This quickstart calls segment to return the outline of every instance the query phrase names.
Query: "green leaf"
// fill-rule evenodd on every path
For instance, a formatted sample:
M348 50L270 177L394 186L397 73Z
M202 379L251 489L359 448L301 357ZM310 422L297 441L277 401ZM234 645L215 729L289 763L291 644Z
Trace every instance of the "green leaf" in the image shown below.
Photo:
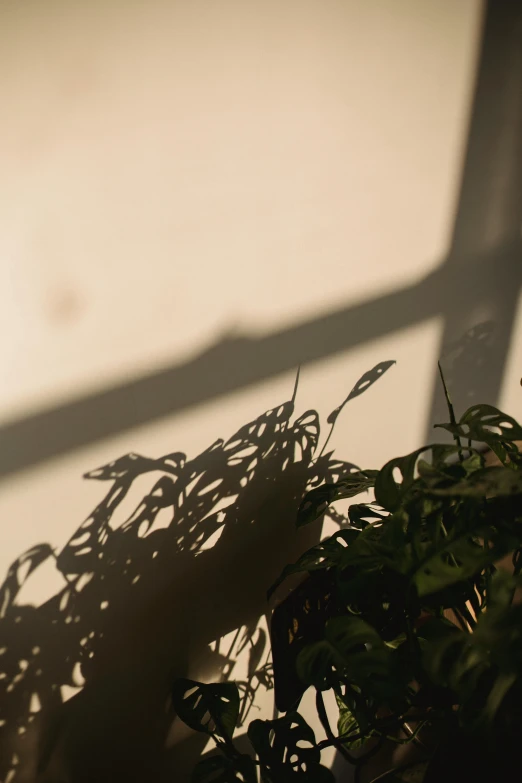
M504 609L510 606L512 603L516 588L521 585L521 580L520 576L516 577L503 569L497 569L494 574L490 582L488 608L500 608Z
M411 553L405 530L405 516L402 511L384 518L382 526L370 525L361 531L360 535L345 550L338 565L342 568L355 567L367 569L386 567L397 572L405 574L411 567Z
M267 592L268 601L275 591L284 580L289 576L298 573L308 572L325 569L334 566L340 562L347 548L359 535L359 531L348 529L342 529L323 541L319 544L306 551L294 564L290 564L285 567L280 575Z
M257 783L257 778L256 767L253 760L248 755L239 755L233 759L220 755L214 755L200 760L194 769L191 778L191 783Z
M337 705L339 709L339 715L337 725L338 736L343 737L343 743L347 748L354 749L360 748L365 743L365 738L361 737L351 740L346 735L356 736L361 734L361 730L359 724L352 711L346 704L344 700L337 694L335 693Z
M342 677L345 664L344 658L325 640L307 645L299 654L296 663L297 674L304 684L313 686L319 690L326 690L332 687Z
M484 467L484 455L478 452L473 450L469 457L465 459L460 463L461 467L468 476Z
M195 731L216 735L224 740L232 738L237 723L240 705L239 690L233 682L206 684L182 678L175 681L172 690L173 706L180 719Z
M426 670L434 683L452 690L469 727L473 728L484 727L494 719L505 697L515 683L520 682L521 672L520 650L522 607L518 605L506 606L495 605L480 615L473 633L467 633L457 629L445 630L437 636L432 636L427 644L423 645L423 658Z
M328 483L313 489L305 495L298 511L296 522L296 527L301 527L314 521L325 511L328 505L338 500L354 497L366 491L374 486L375 479L371 472L358 471L341 479L335 483Z
M390 460L379 472L375 482L375 494L376 502L383 508L392 512L397 510L400 506L404 495L412 485L415 479L415 469L419 456L431 447L425 446L407 455ZM400 473L401 479L400 481L394 476L397 471Z
M459 497L485 497L518 495L522 494L522 472L501 466L493 466L476 470L463 480L457 480L453 483L445 486L432 485L428 487L430 493L438 496Z
M354 527L361 530L376 522L381 522L386 519L387 514L383 514L375 508L374 504L351 504L348 510L349 523Z
M493 406L481 404L473 406L467 410L458 423L442 424L436 426L444 429L457 436L464 437L471 440L485 443L493 450L504 464L513 458L518 459L518 450L513 441L522 440L522 427L514 419Z
M443 487L445 482L453 483L462 479L480 469L484 466L484 455L471 448L458 446L442 446L437 444L430 447L432 458L429 462L419 458L417 469L419 476L432 486L439 484ZM453 461L456 453L463 457L465 452L469 455L465 458L461 458L458 462Z
M339 616L326 622L324 639L307 645L298 655L296 666L298 675L303 682L322 690L329 688L342 676L358 684L371 676L375 677L386 674L389 661L390 652L385 646L380 636L374 628L359 618L351 616Z
M446 538L438 548L431 548L426 558L413 575L412 580L416 587L419 596L425 596L443 589L450 585L468 578L479 572L486 566L493 563L512 549L512 543L506 539L500 539L487 549L467 533L459 536Z

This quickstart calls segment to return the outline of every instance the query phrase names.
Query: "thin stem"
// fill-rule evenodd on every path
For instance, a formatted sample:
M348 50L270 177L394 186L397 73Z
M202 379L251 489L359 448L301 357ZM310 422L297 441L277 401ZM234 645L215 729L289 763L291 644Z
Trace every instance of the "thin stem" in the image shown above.
M210 732L213 739L216 744L224 754L231 759L235 759L240 756L232 740L228 735L226 730L218 716L214 716L214 721L216 729L221 732L221 737L215 732Z
M336 421L336 419L332 425L331 425L329 433L324 443L317 459L319 459L323 454L329 442L335 426Z
M337 743L346 741L355 742L368 739L369 733L352 733L350 734L344 734L337 737L333 737L333 742L329 739L322 741L316 745L320 750L331 747ZM371 731L381 737L383 730L392 728L394 724L398 727L402 726L406 718L405 714L400 716L394 716L381 720L372 727ZM429 713L423 713L421 714L414 714L406 716L408 721L419 722L425 723L436 719L445 720L445 715L437 715ZM358 758L356 763L359 763Z
M408 722L404 722L403 728L408 736L410 741L417 746L427 751L427 749L423 742L418 737L418 735L425 725L427 721L423 721L414 729L412 729Z
M441 379L443 386L445 396L450 418L450 422L453 427L457 428L457 423L453 407L445 381L441 365L439 360L438 366ZM463 462L464 458L462 450L462 444L459 435L454 431L453 436L458 448L459 461Z
M228 651L228 654L225 656L227 660L230 660L232 652L240 634L242 627L240 626L237 630L234 636L231 644Z
M299 381L301 368L301 365L298 365L296 377L294 387L294 389L291 401L292 404L295 404Z
M335 737L330 726L326 710L322 693L320 690L316 690L316 707L322 725L324 729L330 745L333 745L341 754L348 761L352 764L358 764L357 759L348 752L339 738Z
M322 692L316 691L316 706L320 719L328 739L316 744L319 750L334 746L348 762L355 766L354 783L358 783L363 765L375 754L380 750L386 739L390 739L397 744L407 744L415 740L418 733L425 724L429 718L426 714L417 716L413 715L408 716L408 720L419 720L420 724L408 739L400 740L388 736L379 732L375 725L369 734L351 734L335 737L331 729L326 712ZM348 739L352 742L369 739L373 736L379 738L374 746L360 756L354 758L344 747L342 743ZM403 727L405 715L398 718L394 716L391 723L396 723L398 727ZM390 723L390 717L380 722L383 728L385 724Z
M419 723L415 730L412 730L406 722L401 723L400 727L408 736L402 739L398 737L387 734L381 734L380 736L385 739L398 745L406 745L412 743L417 745L426 749L422 743L417 738L417 736L422 729L426 724L426 720Z

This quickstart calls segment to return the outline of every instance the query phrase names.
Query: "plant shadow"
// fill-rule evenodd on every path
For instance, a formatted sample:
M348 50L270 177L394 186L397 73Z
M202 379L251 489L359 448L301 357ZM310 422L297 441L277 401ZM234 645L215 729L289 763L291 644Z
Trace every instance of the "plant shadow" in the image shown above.
M165 750L175 717L168 697L173 678L188 675L224 680L232 674L238 653L249 646L248 676L240 685L244 697L241 717L244 723L258 691L272 688L268 635L258 624L267 611L266 590L285 565L318 540L323 519L296 531L296 511L306 489L358 470L357 466L335 459L332 452L316 454L321 426L315 410L294 416L294 398L240 428L228 441L218 440L192 460L179 451L155 460L131 453L86 474L85 478L110 483L104 498L58 553L45 543L35 546L14 561L0 590L0 635L3 641L0 658L0 779L14 783L31 780L52 781L165 780L192 768L203 746L194 736ZM39 606L23 605L17 599L25 583L45 565L51 565L63 580L63 589ZM351 392L352 397L368 389L394 362L385 362L364 375ZM221 640L234 631L234 643L226 649ZM79 691L66 701L67 688Z

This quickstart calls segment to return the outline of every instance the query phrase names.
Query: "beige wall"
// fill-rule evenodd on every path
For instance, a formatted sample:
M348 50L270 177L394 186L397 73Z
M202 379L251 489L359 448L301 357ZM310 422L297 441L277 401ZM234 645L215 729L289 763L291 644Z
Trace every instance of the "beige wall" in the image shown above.
M3 116L0 143L0 424L190 359L228 333L259 337L415 285L439 268L450 248L473 92L482 16L479 0L299 0L159 2L4 2L0 11L0 98ZM271 379L82 447L5 478L0 486L1 571L27 548L43 540L60 549L103 495L100 483L80 481L82 473L131 450L155 457L179 449L194 457L210 443L292 396L294 368ZM297 401L299 412L315 407L324 417L338 404L363 372L383 359L397 359L397 366L343 414L331 443L341 457L374 467L424 441L445 317L432 309L423 320L409 323L344 350L304 366ZM53 764L59 770L69 747L81 759L83 735L100 739L92 727L130 684L124 677L112 694L99 689L67 714L68 732L61 731ZM42 568L29 578L17 602L38 605L62 587L56 572ZM521 341L513 342L502 387L503 398L518 415ZM33 749L21 736L13 744L23 756L15 780L31 780ZM243 590L229 575L227 586L213 583L213 592ZM467 327L492 315L479 304ZM135 661L132 675L146 683L148 675ZM104 730L106 739L119 721L113 714ZM180 662L184 655L184 628L177 642ZM176 601L183 605L183 585L177 583ZM62 694L70 697L72 683L63 683ZM114 657L127 655L123 642Z
M155 2L122 4L104 2L6 3L2 6L0 55L2 116L0 242L5 300L1 318L12 339L2 342L1 416L59 400L143 369L156 368L204 347L216 334L231 328L261 333L412 282L435 268L448 248L473 78L480 5L476 0L415 3L411 0L246 2Z

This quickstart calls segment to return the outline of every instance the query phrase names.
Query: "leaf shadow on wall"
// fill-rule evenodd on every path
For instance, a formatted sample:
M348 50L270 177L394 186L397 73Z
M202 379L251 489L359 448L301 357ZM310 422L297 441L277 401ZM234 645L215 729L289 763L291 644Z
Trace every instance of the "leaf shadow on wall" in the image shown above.
M241 685L245 697L242 716L245 721L257 687L272 687L270 664L260 664L268 652L268 639L257 623L267 611L266 590L284 566L319 538L321 521L297 531L294 524L298 505L306 489L358 470L355 465L334 459L332 452L315 456L320 428L317 412L311 410L294 419L294 398L243 426L227 441L218 440L191 461L179 451L154 460L132 453L87 474L86 478L111 483L107 494L59 553L44 542L23 553L11 566L0 590L0 780L19 783L31 780L68 781L168 779L174 768L180 781L183 764L188 772L203 749L199 737L191 737L165 754L165 743L175 717L167 699L173 678L186 675L228 678L234 667L232 650L224 651L219 640L236 630L236 650L250 644L249 676ZM19 599L23 585L43 567L51 565L61 577L64 587L40 606L24 605ZM366 390L394 362L384 362L362 377L345 402ZM64 689L81 686L82 690L64 703Z

